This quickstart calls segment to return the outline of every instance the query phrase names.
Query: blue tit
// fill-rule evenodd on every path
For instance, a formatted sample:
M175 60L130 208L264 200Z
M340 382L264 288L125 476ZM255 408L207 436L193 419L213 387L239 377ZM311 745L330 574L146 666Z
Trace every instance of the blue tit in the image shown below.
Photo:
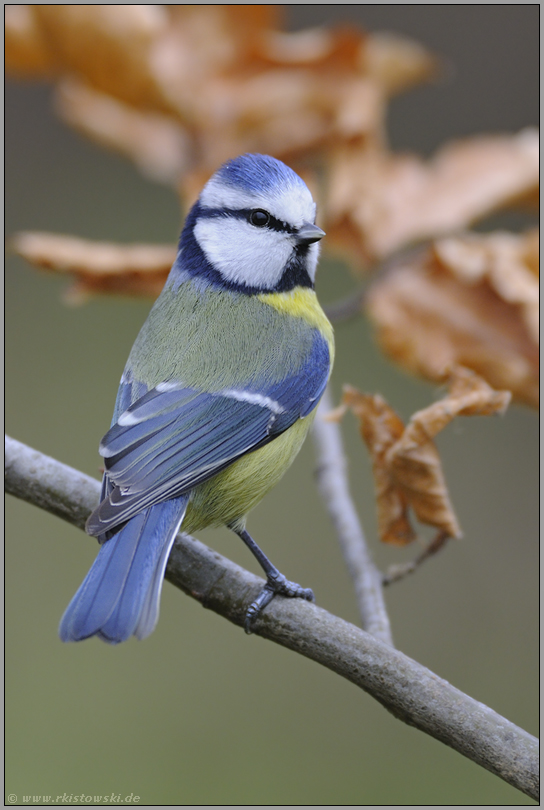
M102 544L96 559L61 620L59 632L62 641L78 641L95 635L114 645L134 635L141 640L155 629L165 568L177 531L193 533L207 527L228 526L247 544L266 574L266 585L246 613L246 631L275 594L313 600L313 592L285 579L245 530L247 514L279 480L295 458L308 431L330 375L334 349L332 328L317 300L314 285L320 238L325 234L315 223L316 206L304 181L285 164L269 156L248 153L224 164L209 180L185 221L177 256L166 283L137 338L122 375L111 427L99 445L105 466L101 502L88 519L86 530Z

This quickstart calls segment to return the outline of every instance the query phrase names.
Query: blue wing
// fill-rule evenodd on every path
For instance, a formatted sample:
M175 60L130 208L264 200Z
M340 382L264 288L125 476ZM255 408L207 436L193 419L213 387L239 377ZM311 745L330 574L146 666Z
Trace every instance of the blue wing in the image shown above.
M101 450L106 466L104 499L87 523L87 532L97 536L106 535L149 506L179 496L212 477L239 458L271 441L313 410L327 385L330 364L328 345L317 331L313 349L305 364L298 372L277 383L228 389L212 393L186 387L174 381L164 382L144 394L120 415L102 441ZM121 410L124 398L119 395L117 413Z
M133 402L144 396L147 391L147 386L133 379L125 370L120 383L117 395L111 426L115 425L119 415L129 408ZM114 486L107 474L103 474L100 501L101 502L108 498L112 491ZM98 537L100 544L109 539L115 533L116 529L112 532L106 532L102 535Z

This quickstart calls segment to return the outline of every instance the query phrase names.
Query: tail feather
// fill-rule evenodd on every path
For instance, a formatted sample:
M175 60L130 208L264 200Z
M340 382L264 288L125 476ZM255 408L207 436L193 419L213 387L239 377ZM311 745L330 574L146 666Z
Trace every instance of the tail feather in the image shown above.
M108 643L115 644L128 639L134 633L140 640L152 632L158 620L160 596L165 569L172 545L185 513L188 500L186 495L150 507L134 517L117 533L103 544L95 561L82 584L70 603L60 623L59 634L62 641L78 641L96 635Z
M157 561L135 629L133 634L140 640L151 634L155 628L159 617L159 608L161 591L166 567L172 546L173 541L178 532L185 513L186 504L176 526L171 543L164 544L162 551Z

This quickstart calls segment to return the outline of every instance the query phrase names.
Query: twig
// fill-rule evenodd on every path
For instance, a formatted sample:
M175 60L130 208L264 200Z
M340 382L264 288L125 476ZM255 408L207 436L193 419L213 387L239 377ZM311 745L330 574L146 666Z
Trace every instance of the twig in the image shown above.
M335 326L348 321L362 313L365 302L365 297L370 284L368 280L344 298L325 305L324 310L328 318ZM424 253L431 243L429 240L422 240L389 256L366 270L366 274L373 284L379 278L397 267L412 261L417 257Z
M101 487L98 481L7 436L5 440L5 491L63 519L83 530L87 517L96 506L99 499Z
M255 624L255 632L324 665L368 692L398 718L440 740L538 801L538 740L482 704L472 699L411 659L367 633L307 601L276 598ZM192 538L180 534L172 551L167 570L167 578L186 593L239 626L243 627L246 606L262 586L261 580ZM7 437L6 442L6 488L8 492L79 525L87 504L95 506L98 496L98 482Z
M336 325L346 322L356 316L361 314L366 291L368 284L365 284L344 298L326 305L324 310L329 320Z
M451 536L445 531L440 531L433 539L423 551L412 560L405 563L393 564L389 566L382 580L383 587L388 586L402 579L413 572L427 559L438 552L444 546Z
M320 491L336 531L347 566L354 583L355 591L364 630L388 644L393 645L391 630L382 588L382 575L372 560L362 527L350 494L340 428L337 424L323 418L332 408L330 396L326 390L319 406L313 430L318 456L317 478Z

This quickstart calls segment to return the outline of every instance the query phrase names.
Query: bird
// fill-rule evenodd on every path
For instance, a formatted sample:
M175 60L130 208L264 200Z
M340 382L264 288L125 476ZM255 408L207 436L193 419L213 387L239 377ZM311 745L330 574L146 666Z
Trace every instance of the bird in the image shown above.
M266 576L266 584L246 610L244 627L250 634L258 616L276 594L314 601L313 591L290 581L275 567L246 530L247 514L283 476L303 444L329 379L334 356L333 329L315 295L315 279L322 229L316 225L316 205L307 186L296 172L273 156L245 153L224 163L208 180L186 218L171 271L132 348L120 382L112 422L98 449L104 461L101 501L86 523L86 532L99 540L99 553L60 621L59 636L66 643L96 636L110 644L147 637L157 625L161 590L169 554L179 529L191 534L204 528L226 526L238 535L255 556Z

